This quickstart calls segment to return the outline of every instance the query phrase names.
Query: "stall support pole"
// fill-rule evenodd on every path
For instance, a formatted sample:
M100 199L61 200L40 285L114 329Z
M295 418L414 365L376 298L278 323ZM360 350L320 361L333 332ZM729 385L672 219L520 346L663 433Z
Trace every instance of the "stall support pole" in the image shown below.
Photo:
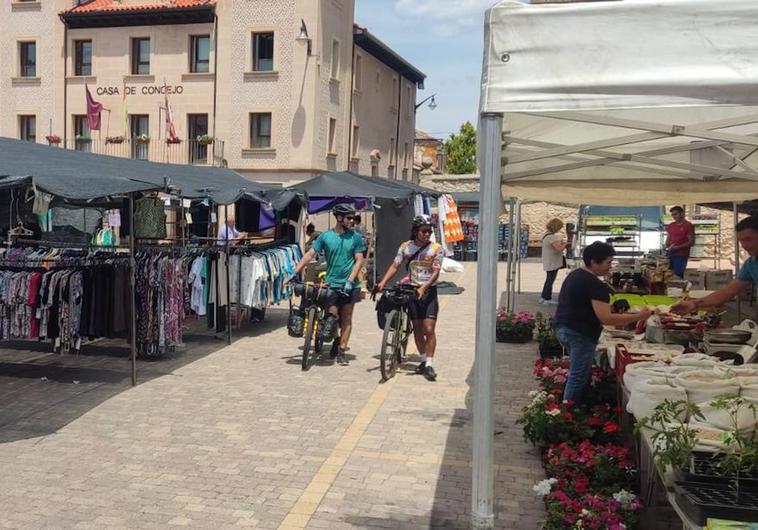
M136 335L137 331L136 312L137 312L136 287L136 270L135 243L134 204L134 193L129 194L129 221L130 233L129 242L130 284L131 298L130 347L131 369L131 378L132 386L136 386L137 382L137 368L136 364L137 350L137 339Z
M231 345L232 341L231 302L230 274L229 271L230 261L228 224L225 241L226 276L226 293L227 303L226 310L227 344ZM228 205L224 204L224 222L228 223Z
M737 240L736 232L733 227L734 261L735 259L735 279L739 275L740 265L740 256L739 243ZM738 323L742 322L742 316L741 299L742 293L739 293L737 297L736 306L737 309ZM733 202L733 225L736 226L739 220L738 217L738 206L737 202Z
M516 243L515 241L516 249L516 292L521 295L521 266L522 258L520 254L520 244L522 233L521 225L522 203L521 200L517 201L516 220ZM515 294L514 299L515 301Z
M507 256L506 281L506 288L505 292L506 298L506 310L510 312L513 308L511 306L512 277L513 257L513 245L514 233L513 229L514 223L514 201L511 197L509 200L509 221L508 225L509 229L508 233ZM480 228L481 226L481 219L480 221Z
M477 530L492 529L494 525L493 498L494 480L494 411L493 407L495 371L494 360L496 308L497 300L497 237L498 217L502 207L500 188L502 115L488 113L481 116L480 157L481 163L480 192L480 226L478 244L476 328L474 373L475 371L472 441L473 458L472 477L472 528Z

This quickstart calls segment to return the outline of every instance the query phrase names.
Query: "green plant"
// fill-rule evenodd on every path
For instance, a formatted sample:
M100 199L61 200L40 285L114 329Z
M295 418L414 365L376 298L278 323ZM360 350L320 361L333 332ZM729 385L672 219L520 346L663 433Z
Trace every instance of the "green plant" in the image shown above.
M535 314L535 325L537 341L541 349L548 350L560 350L562 347L556 335L552 324L552 320L549 316L547 317L540 312Z
M91 142L91 138L89 136L81 135L75 135L75 141L78 142L83 143L87 143Z
M688 417L704 418L698 406L685 400L673 401L667 399L656 407L652 415L638 420L635 425L635 433L644 428L648 428L654 431L652 435L652 448L656 466L660 472L664 473L669 466L675 469L687 469L692 452L697 442L696 430L683 420Z
M141 143L145 144L149 142L151 140L150 139L149 135L143 133L134 137L134 141L137 143Z
M709 404L715 409L725 411L730 418L731 428L721 434L721 441L728 448L721 458L717 466L718 472L724 476L730 478L730 486L737 498L739 495L739 481L741 473L758 471L758 446L751 437L745 437L740 428L740 417L744 409L752 414L753 423L757 416L756 405L742 397L734 395L725 395L719 397Z
M534 315L525 311L521 311L517 313L506 311L503 307L497 311L496 320L496 332L497 340L501 342L527 342L532 340L535 324L535 320Z
M214 141L214 137L207 134L202 134L204 135L198 135L196 139L199 144L203 145L207 145L212 144Z
M106 144L120 144L124 142L124 137L119 135L120 136L110 136L106 137Z
M470 174L476 172L476 131L473 125L468 121L461 125L459 134L451 134L444 144L445 153L447 158L446 166L449 173L454 174Z

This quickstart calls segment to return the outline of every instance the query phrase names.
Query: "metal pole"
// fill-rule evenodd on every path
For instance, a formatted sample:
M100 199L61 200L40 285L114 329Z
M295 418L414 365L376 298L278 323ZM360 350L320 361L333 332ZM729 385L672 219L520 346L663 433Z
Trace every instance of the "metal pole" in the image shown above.
M472 527L477 530L494 528L493 496L494 482L494 413L493 408L495 367L494 362L496 306L497 302L497 230L499 214L502 207L500 187L502 116L497 114L482 114L480 125L480 220L478 245L476 329L474 370L475 374L473 416Z
M520 245L522 233L521 226L521 221L522 205L521 200L517 201L516 220L516 268L516 283L517 287L516 292L521 295L521 266L522 258L520 254Z
M735 227L739 220L738 217L738 207L737 202L733 202L733 225L732 229L733 233L734 255L735 263L735 278L738 276L740 268L740 252ZM737 301L736 305L737 309L738 323L742 321L741 297L743 293L739 292L737 296Z
M513 238L514 202L512 198L509 198L509 213L508 232L507 257L506 280L506 287L505 291L506 297L506 311L512 311L511 302L511 295L510 295L512 287L511 282L512 277L511 273L512 269L512 261L513 255L512 248Z
M129 225L130 229L129 250L131 301L131 319L130 342L131 374L132 386L135 386L137 382L137 368L136 364L137 350L137 341L136 334L137 330L136 313L137 309L136 290L136 266L135 251L136 243L134 217L134 199L133 194L129 194Z
M231 316L231 296L230 281L229 266L230 262L229 247L229 228L227 224L227 228L225 242L226 277L226 288L227 304L226 308L227 328L227 344L232 344ZM224 206L225 223L228 223L228 206L226 203Z
M511 310L515 310L515 294L516 290L515 279L517 263L516 264L517 256L517 250L518 246L516 237L517 237L516 231L517 217L517 201L514 197L512 200L512 208L513 210L511 232L512 237L511 240L511 253L512 257L511 274L509 281L510 285L511 306Z

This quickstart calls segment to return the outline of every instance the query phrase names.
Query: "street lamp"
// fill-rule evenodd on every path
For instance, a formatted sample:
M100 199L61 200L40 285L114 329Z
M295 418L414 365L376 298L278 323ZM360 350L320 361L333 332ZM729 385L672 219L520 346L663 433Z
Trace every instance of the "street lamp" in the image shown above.
M307 45L307 55L310 56L312 55L312 40L308 34L307 27L303 19L301 19L301 25L300 32L296 40L298 42L305 42Z
M413 110L416 110L427 101L431 100L428 106L430 110L434 110L437 106L435 99L436 94L433 94L415 105L415 109Z

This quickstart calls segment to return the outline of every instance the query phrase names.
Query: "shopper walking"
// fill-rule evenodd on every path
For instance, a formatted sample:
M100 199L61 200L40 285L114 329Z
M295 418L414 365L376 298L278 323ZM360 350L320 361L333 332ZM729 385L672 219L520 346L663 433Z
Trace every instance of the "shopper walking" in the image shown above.
M611 288L599 278L605 276L609 273L615 251L611 245L601 242L595 242L585 248L582 257L584 266L572 271L563 282L558 305L553 321L558 339L570 357L569 373L563 398L580 406L585 400L591 377L593 360L603 324L620 326L647 319L652 313L647 308L638 313L616 314L611 313L610 298Z
M679 206L674 206L669 211L675 220L666 227L667 236L665 243L666 251L669 258L670 268L678 277L683 278L689 257L691 248L694 244L695 240L694 226L685 219L685 213L683 208Z
M560 269L565 267L565 261L563 252L567 244L559 232L563 227L563 223L560 219L554 218L547 223L547 233L543 236L542 245L542 263L546 276L539 302L541 304L555 304L556 302L552 300L552 292L554 283Z

